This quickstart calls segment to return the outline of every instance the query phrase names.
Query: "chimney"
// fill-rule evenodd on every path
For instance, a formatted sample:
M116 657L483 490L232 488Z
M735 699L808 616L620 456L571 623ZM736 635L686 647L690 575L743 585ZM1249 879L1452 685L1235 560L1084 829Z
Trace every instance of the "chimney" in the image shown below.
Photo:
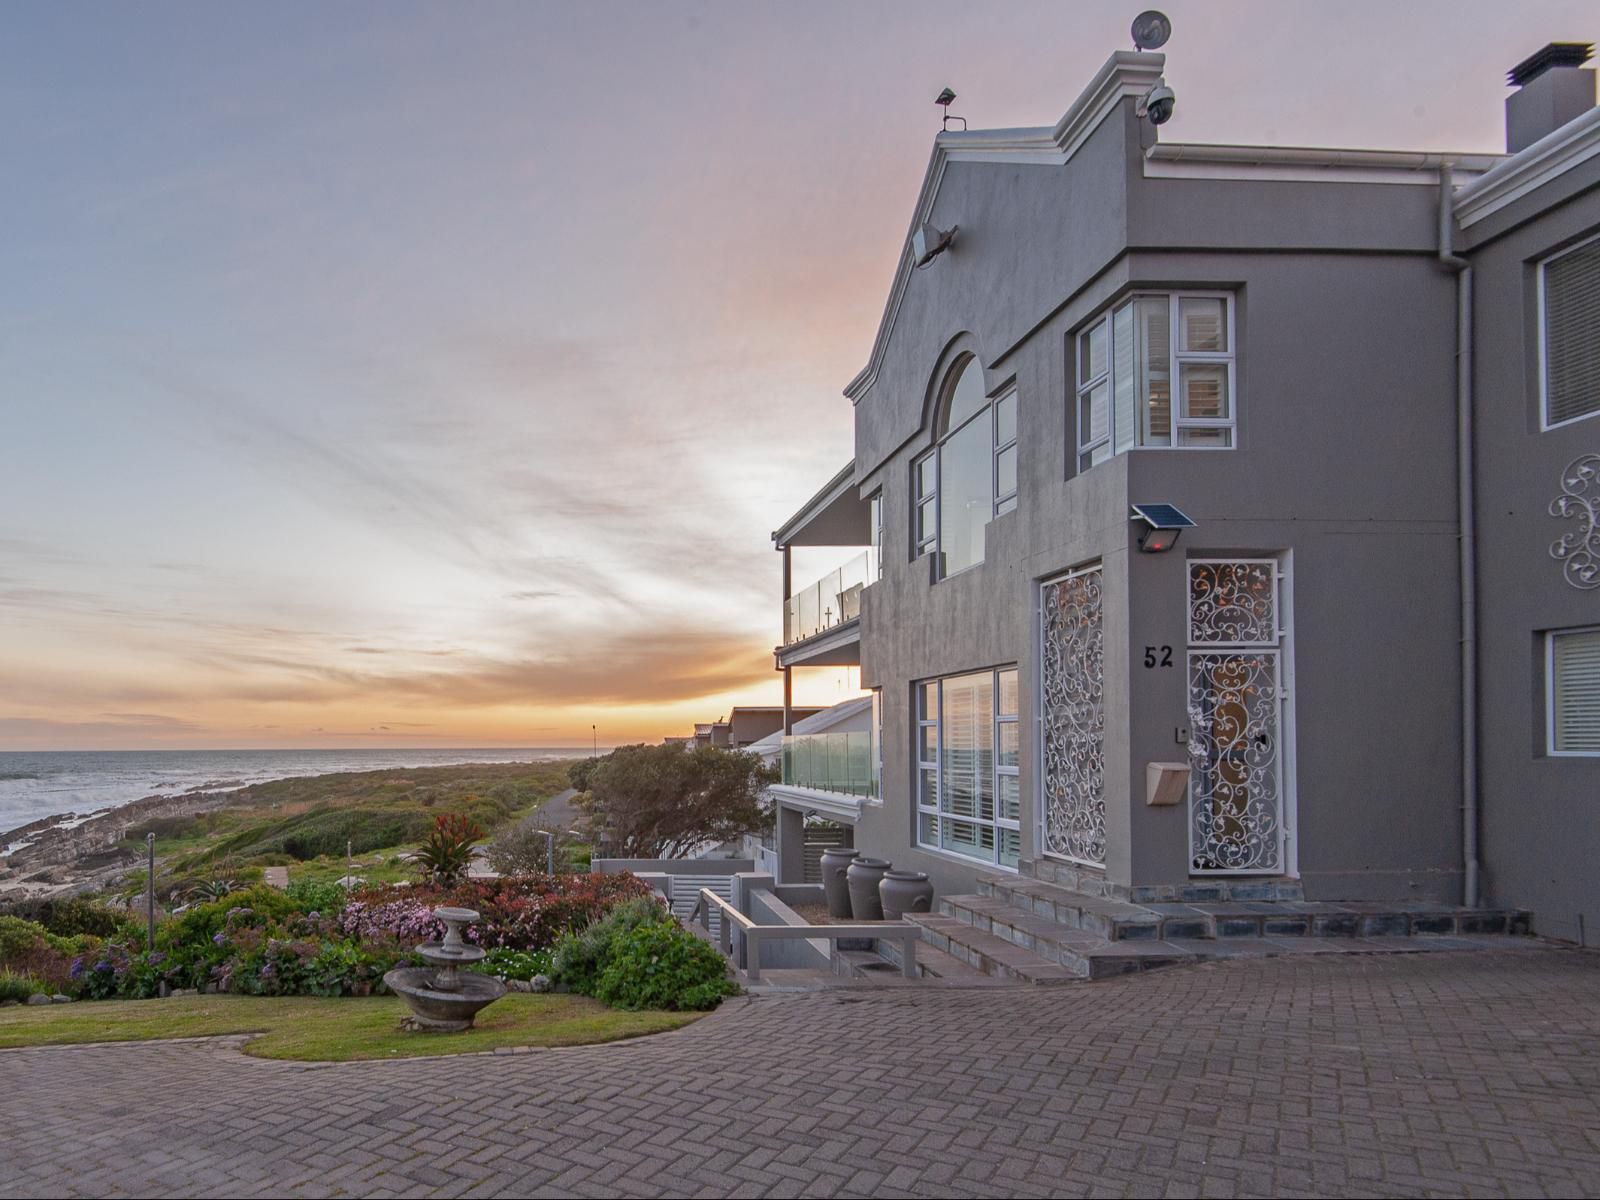
M1508 71L1508 82L1519 89L1506 99L1506 140L1508 153L1516 153L1593 108L1596 103L1595 70L1580 68L1592 56L1593 44L1578 42L1551 43Z

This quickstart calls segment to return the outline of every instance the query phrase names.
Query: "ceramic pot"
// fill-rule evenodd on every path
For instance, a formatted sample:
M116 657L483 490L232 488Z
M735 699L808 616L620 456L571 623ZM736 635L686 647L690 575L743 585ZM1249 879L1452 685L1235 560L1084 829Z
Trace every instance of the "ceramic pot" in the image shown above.
M881 906L885 919L898 920L908 913L927 913L931 911L934 889L924 872L888 870L879 884Z
M853 916L846 871L853 860L859 855L859 851L850 847L830 847L822 852L820 862L822 879L828 912L831 918L849 920Z
M883 914L878 885L892 864L885 860L863 857L858 857L850 863L846 874L852 915L855 920L883 920Z

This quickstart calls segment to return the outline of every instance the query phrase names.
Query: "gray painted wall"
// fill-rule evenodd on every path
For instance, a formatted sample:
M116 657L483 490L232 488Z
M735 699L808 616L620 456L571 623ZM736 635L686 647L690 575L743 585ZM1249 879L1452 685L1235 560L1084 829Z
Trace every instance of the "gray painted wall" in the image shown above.
M1495 900L1532 909L1539 932L1576 941L1583 927L1592 945L1600 934L1600 758L1552 757L1545 753L1546 706L1543 631L1600 623L1600 591L1581 591L1566 584L1547 547L1570 526L1547 513L1564 467L1580 455L1600 452L1600 416L1542 432L1538 371L1539 339L1535 263L1572 241L1600 232L1600 159L1591 161L1468 230L1476 294L1476 355L1479 589L1482 825L1486 891Z
M1105 562L1108 876L1128 884L1179 883L1187 878L1187 809L1144 806L1144 762L1183 757L1172 730L1185 721L1183 668L1150 673L1135 665L1145 644L1184 646L1185 554L1287 552L1293 558L1300 863L1310 897L1452 897L1459 887L1452 282L1434 261L1434 186L1144 179L1131 100L1064 167L951 163L934 209L934 223L963 227L955 248L912 278L875 384L856 407L858 467L863 495L882 486L886 500L885 576L863 595L862 683L884 689L885 803L865 809L855 844L930 875L941 892L970 890L977 866L912 847L913 682L934 676L1012 663L1021 667L1024 856L1036 855L1035 603L1038 581L1096 558ZM1076 475L1070 331L1128 287L1225 287L1237 291L1239 449L1223 452L1137 451ZM1019 508L989 525L985 563L957 577L930 584L928 562L910 560L910 462L931 443L928 400L954 350L978 351L993 389L1015 376L1020 406ZM1200 522L1172 555L1134 554L1128 500L1176 502Z

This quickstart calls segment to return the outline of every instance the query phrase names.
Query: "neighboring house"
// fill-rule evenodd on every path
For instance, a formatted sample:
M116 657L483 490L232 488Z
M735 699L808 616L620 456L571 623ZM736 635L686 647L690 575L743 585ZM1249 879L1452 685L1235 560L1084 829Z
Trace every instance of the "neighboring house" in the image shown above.
M938 134L868 365L845 391L855 408L855 458L773 536L784 557L785 637L775 656L787 684L795 668L852 664L878 699L871 789L780 787L779 858L813 812L850 827L856 846L930 875L941 893L972 890L979 873L1045 873L1135 901L1258 893L1326 900L1490 902L1533 909L1539 931L1576 940L1600 904L1600 422L1600 112L1581 51L1554 46L1519 67L1508 107L1509 156L1163 143L1139 105L1163 72L1162 54L1116 52L1055 125ZM861 547L847 568L797 591L790 576L791 547ZM1134 506L1171 506L1196 522L1177 539L1134 515ZM948 249L918 264L913 256L953 229Z
M786 710L780 706L742 706L731 709L728 717L714 722L696 724L694 734L681 737L668 737L663 739L663 744L676 744L690 747L711 746L727 749L745 749L773 733L783 730ZM789 709L790 720L824 711L818 707Z
M792 732L786 733L780 728L747 748L780 772L780 781L766 789L770 801L798 816L803 836L787 841L788 863L781 862L775 834L749 839L742 852L780 879L797 882L812 881L821 849L845 840L837 827L855 825L863 803L872 802L878 795L879 777L874 726L874 695L847 700L824 710L793 710Z

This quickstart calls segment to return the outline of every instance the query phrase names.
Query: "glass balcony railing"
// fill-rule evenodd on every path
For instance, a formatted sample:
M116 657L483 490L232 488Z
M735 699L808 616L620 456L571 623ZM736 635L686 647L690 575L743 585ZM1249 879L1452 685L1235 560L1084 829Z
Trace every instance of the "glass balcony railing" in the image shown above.
M875 751L871 733L866 731L787 735L782 744L782 781L787 784L848 795L872 798L877 796L878 787Z
M863 551L844 565L788 598L785 607L784 645L792 644L859 617L861 591L878 577L873 549Z

